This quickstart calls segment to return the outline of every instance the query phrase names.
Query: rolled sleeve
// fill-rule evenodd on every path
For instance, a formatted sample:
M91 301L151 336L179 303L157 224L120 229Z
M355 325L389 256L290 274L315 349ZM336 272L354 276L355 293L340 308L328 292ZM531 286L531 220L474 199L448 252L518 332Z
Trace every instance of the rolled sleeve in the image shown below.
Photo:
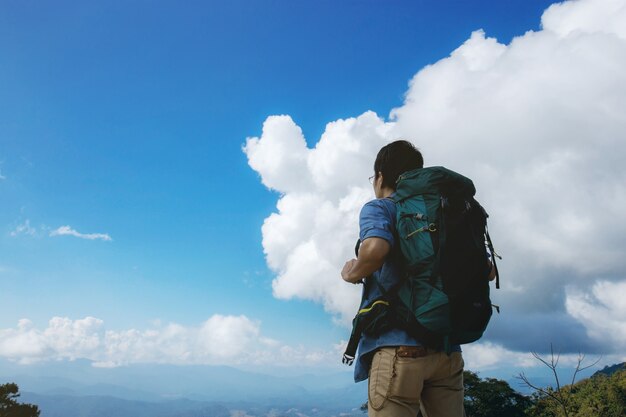
M395 215L389 206L391 204L395 208L394 202L384 199L378 199L369 202L363 206L359 217L360 231L359 237L362 242L368 238L375 237L384 239L393 247L395 243L394 235L395 229Z

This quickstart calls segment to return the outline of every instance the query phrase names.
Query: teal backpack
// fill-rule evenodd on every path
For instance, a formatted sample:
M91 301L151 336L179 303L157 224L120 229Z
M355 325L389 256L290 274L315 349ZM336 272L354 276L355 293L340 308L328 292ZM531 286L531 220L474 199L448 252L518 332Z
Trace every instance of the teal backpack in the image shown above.
M396 287L385 291L375 280L371 279L383 295L360 310L353 320L353 330L342 362L349 364L353 363L361 333L376 336L392 328L401 328L428 347L449 351L452 345L469 343L478 340L485 330L492 314L489 283L490 262L494 264L496 275L496 288L499 288L499 276L495 260L500 257L495 252L487 228L487 213L474 198L475 188L471 180L459 174L442 167L428 167L403 173L398 179L396 191L392 197L397 209L396 228L396 237L402 256L404 275Z

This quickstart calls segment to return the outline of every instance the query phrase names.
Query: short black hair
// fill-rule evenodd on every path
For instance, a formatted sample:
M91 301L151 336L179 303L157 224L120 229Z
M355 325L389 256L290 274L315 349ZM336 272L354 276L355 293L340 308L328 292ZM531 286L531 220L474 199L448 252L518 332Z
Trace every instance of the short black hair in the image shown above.
M406 140L397 140L382 147L378 153L374 165L374 170L376 179L381 172L383 176L383 187L388 187L395 190L397 179L402 173L423 167L423 158L421 153L413 144Z

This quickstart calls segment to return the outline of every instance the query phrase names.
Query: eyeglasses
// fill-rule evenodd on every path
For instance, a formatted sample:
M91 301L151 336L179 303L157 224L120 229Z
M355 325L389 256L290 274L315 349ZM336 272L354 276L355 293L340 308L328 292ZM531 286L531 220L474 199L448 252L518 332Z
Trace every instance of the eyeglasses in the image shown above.
M373 175L368 178L368 179L371 185L372 184L373 184L374 181L373 180L375 179L375 175Z

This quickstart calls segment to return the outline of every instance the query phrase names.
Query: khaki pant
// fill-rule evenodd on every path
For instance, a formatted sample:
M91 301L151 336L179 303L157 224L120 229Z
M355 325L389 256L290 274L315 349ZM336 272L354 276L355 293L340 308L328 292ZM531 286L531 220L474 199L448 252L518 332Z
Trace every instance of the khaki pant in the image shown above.
M398 357L395 347L386 347L377 350L374 354L370 371L368 384L368 417L416 417L421 405L423 416L428 417L465 417L463 405L464 394L463 385L463 369L464 363L460 352L454 352L449 356L443 352L433 352L422 357L414 358Z

